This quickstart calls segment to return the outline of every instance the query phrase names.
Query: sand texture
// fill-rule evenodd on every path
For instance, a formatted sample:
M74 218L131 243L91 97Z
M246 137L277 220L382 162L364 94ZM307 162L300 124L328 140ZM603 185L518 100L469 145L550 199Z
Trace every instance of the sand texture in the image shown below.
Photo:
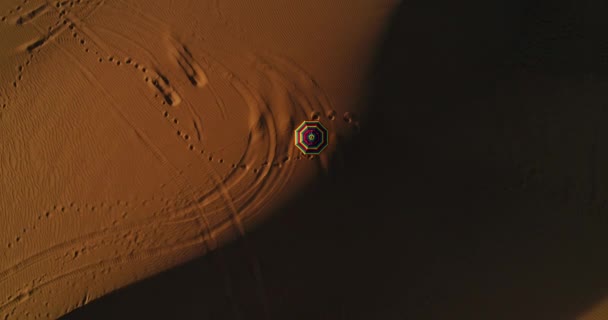
M0 319L45 319L58 317L105 294L198 257L247 232L314 177L323 172L342 141L349 139L359 128L369 63L396 0L289 1L285 0L242 1L199 0L82 0L74 1L5 0L0 3ZM294 145L293 130L304 120L320 120L330 131L329 146L320 156L304 157Z

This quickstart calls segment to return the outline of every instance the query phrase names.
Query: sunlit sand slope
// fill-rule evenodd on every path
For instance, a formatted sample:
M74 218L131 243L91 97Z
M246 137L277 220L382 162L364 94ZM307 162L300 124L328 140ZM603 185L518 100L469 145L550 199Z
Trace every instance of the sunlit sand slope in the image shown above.
M245 1L189 0L179 1L149 0L7 1L0 1L0 319L56 318L111 291L193 259L246 232L322 170L326 170L337 145L357 131L371 58L396 0L291 1L283 0ZM293 130L304 120L319 120L330 130L329 147L318 157L303 156L294 145Z

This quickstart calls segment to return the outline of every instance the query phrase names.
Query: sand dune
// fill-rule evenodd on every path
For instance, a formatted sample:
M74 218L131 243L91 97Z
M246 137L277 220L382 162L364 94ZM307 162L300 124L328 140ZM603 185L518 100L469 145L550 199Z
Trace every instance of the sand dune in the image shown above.
M360 124L353 118L363 113L360 101L365 93L365 75L387 18L397 1L295 1L275 0L253 1L218 1L105 0L51 1L24 0L0 2L0 246L0 319L56 318L109 292L192 259L241 236L325 168L340 141L350 137ZM320 156L304 157L293 143L293 131L303 120L320 120L330 131L330 145Z

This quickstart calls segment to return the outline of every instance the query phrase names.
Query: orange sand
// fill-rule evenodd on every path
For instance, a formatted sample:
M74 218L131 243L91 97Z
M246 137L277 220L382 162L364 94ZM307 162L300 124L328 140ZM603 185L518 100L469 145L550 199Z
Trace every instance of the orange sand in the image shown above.
M246 232L324 168L340 140L350 136L358 123L349 117L361 113L358 102L365 92L365 77L377 42L396 0L289 1L285 0L243 1L196 0L83 0L73 1L9 0L0 2L0 254L0 319L56 318L107 293L195 258ZM303 121L318 118L330 130L330 145L321 156L308 161L293 144L293 129Z

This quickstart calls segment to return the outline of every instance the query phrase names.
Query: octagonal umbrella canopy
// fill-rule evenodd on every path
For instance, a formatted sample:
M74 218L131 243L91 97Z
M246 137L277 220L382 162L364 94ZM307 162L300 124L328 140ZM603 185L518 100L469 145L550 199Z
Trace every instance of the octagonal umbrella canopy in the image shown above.
M319 154L328 146L328 130L318 121L304 121L295 131L295 145L300 149L303 154L308 155L312 154L314 155Z

